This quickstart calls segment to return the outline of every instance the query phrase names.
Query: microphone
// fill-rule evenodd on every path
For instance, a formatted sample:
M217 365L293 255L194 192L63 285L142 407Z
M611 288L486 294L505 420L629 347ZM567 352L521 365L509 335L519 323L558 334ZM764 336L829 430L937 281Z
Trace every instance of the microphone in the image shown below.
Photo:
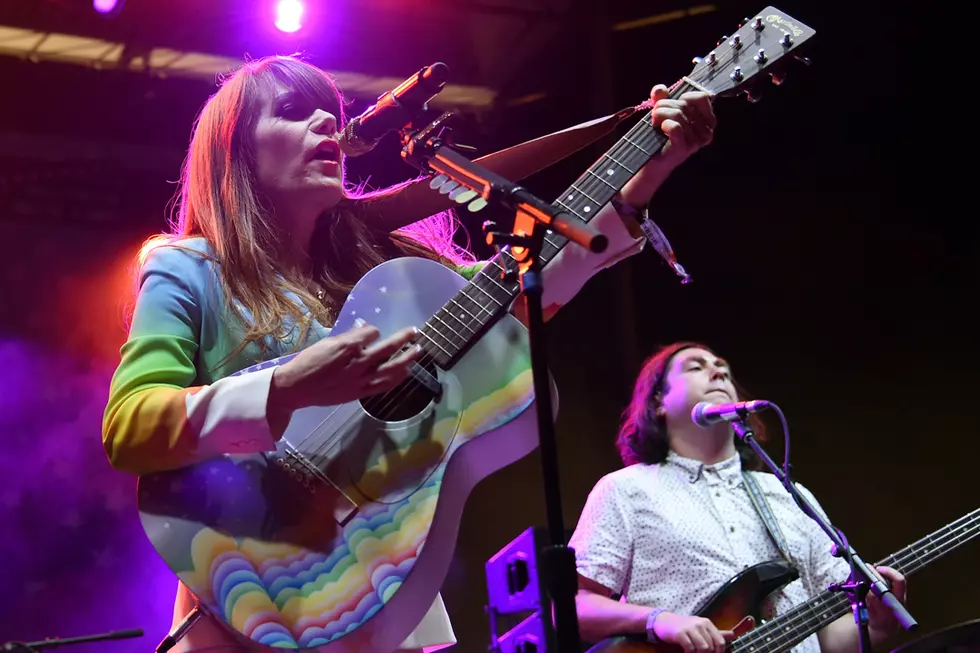
M449 69L447 65L441 62L436 62L418 72L391 91L381 95L375 104L347 123L340 137L340 148L346 156L360 156L372 150L387 132L400 129L417 114L426 108L427 102L440 92L448 79Z
M770 402L761 400L748 401L722 404L711 404L707 402L698 403L694 408L691 415L694 423L703 428L708 428L717 423L725 421L732 421L744 418L749 414L759 412L770 407Z

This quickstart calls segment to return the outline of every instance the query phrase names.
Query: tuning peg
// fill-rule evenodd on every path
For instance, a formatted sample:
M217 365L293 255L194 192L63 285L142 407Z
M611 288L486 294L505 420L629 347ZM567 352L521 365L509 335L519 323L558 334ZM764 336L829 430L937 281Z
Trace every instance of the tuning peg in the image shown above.
M735 67L731 73L730 76L731 79L736 82L740 82L743 78L743 74L740 67Z
M758 88L754 88L751 90L746 92L746 97L749 102L754 104L760 102L763 98L762 91Z
M764 28L764 24L761 17L757 17L753 22L752 27L755 31L762 31Z
M780 39L779 44L787 48L793 46L793 40L789 34L784 34L782 38Z
M812 62L810 58L803 56L799 55L795 55L794 58L801 63L807 66L811 65Z
M781 86L785 81L785 73L771 73L770 75L772 83L776 86Z
M716 46L720 45L726 41L728 39L728 35L724 35L717 41Z

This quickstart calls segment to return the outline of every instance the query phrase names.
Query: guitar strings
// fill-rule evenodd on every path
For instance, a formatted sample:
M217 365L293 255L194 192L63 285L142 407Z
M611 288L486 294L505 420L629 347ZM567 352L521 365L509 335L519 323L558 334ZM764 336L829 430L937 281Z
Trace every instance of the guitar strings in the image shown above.
M808 629L822 621L829 614L834 614L834 620L851 610L849 601L845 596L828 590L811 600L792 609L786 613L733 641L731 651L735 653L746 647L752 647L763 642L767 651L773 647L792 646L810 635L800 636L799 631L804 626ZM909 575L953 549L937 553L932 549L919 556L914 550L926 542L935 549L946 547L950 541L967 540L980 533L980 508L934 533L908 546L877 564L905 569L904 574ZM776 628L783 630L775 635L769 632Z

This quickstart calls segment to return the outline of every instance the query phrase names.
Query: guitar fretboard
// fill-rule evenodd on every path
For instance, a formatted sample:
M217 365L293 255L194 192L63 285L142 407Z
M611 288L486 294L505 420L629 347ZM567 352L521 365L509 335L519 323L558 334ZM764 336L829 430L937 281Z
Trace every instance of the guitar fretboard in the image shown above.
M419 343L428 357L444 368L450 367L486 329L502 316L519 293L519 282L503 279L504 270L517 270L517 263L506 249L491 259L478 274L423 326ZM652 125L652 110L552 203L588 223L654 155L660 152L668 140L659 128ZM567 243L567 238L549 231L545 237L540 258L542 265L547 265ZM687 83L676 84L670 95L673 99L692 89Z
M828 590L771 621L761 625L733 642L729 649L733 653L771 653L788 650L810 635L851 611L850 603L844 594ZM980 534L980 508L972 512L886 558L874 566L889 566L908 576Z

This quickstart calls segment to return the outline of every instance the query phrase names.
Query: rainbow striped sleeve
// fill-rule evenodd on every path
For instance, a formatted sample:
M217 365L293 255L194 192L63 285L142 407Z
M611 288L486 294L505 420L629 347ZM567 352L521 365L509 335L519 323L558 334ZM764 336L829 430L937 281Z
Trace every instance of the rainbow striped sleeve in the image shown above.
M112 465L137 475L185 466L224 453L253 453L274 449L275 444L264 413L273 369L218 380L208 385L195 385L199 375L196 367L210 272L204 257L180 248L165 246L153 250L140 272L139 289L129 337L121 349L121 361L113 376L103 420L103 443Z

